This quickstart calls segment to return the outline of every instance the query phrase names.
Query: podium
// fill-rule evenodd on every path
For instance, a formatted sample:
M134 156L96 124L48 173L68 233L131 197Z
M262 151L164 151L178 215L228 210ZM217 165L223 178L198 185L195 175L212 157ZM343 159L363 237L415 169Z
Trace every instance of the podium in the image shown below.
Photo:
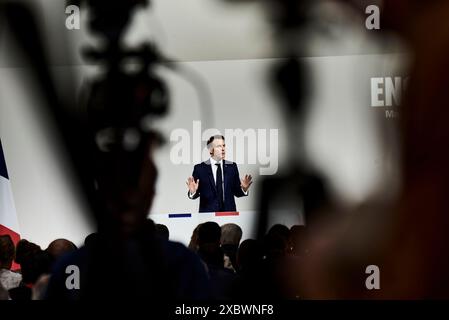
M241 211L237 212L191 212L169 213L152 213L149 217L156 223L167 225L170 233L170 240L173 241L180 242L187 246L189 244L192 233L198 224L210 221L217 222L220 226L227 223L234 223L240 226L243 232L242 241L246 239L255 237L257 219L256 215L256 211Z

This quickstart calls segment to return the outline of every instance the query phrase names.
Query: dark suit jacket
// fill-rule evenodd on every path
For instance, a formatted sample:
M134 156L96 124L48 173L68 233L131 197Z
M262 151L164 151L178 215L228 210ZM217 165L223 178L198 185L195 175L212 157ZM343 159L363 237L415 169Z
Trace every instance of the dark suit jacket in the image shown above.
M200 197L200 201L199 212L215 212L220 211L219 206L219 200L211 167L210 160L209 160L196 165L195 164L192 176L194 177L195 181L200 180L198 189L196 193L193 197L193 199ZM221 211L236 211L235 201L234 197L240 197L245 196L241 188L241 182L237 166L235 162L224 161L224 166L223 170L224 174L224 209Z

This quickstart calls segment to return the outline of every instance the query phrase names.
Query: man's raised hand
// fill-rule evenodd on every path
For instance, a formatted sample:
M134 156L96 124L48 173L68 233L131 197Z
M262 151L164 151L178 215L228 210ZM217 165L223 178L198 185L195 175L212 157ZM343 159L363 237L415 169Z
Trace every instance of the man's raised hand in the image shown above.
M252 183L252 176L250 175L244 175L246 176L242 179L241 180L241 187L244 192L247 192Z
M188 186L190 194L195 194L198 189L199 183L199 178L196 183L195 180L192 176L190 176L187 181L186 184Z

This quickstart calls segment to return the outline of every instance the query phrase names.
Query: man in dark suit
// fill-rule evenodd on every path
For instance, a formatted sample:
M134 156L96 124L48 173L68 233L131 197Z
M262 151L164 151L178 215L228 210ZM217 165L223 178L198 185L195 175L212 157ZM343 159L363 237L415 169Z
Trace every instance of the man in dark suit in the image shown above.
M215 135L208 140L207 145L211 158L206 161L194 166L193 174L188 179L186 183L189 189L188 194L190 199L200 198L199 212L207 212L236 211L235 197L247 196L249 187L252 183L252 179L251 175L246 175L241 181L236 163L225 160L225 140L223 136L219 135Z

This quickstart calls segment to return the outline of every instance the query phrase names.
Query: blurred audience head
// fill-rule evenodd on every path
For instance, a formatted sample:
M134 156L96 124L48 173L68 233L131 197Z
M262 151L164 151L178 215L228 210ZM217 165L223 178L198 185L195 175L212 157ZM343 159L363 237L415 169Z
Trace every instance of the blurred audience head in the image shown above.
M288 239L290 235L290 231L287 226L280 224L275 224L269 229L268 234L275 234L285 239Z
M218 245L219 247L221 236L221 229L219 225L215 222L213 222L209 221L202 224L199 229L198 234L198 245L201 247L205 245L209 245L211 244Z
M221 226L221 245L236 245L238 246L242 237L242 229L236 224L232 223L228 223Z
M25 284L34 284L38 280L41 275L49 273L51 268L51 259L50 255L46 252L41 250L41 251L31 254L24 256L21 263L21 267L22 279Z
M199 229L202 224L198 224L193 231L191 237L188 247L191 250L195 252L199 251L198 250L198 235Z
M252 239L247 239L242 242L238 250L237 257L237 265L239 271L250 269L259 266L263 259L263 250L262 246L259 241Z
M15 249L14 244L10 236L8 235L3 235L1 236L0 237L0 269L10 269L15 255Z
M49 254L53 261L55 261L65 254L77 250L77 249L76 245L72 242L66 239L56 239L50 243L46 250L48 254Z
M33 255L41 251L41 247L36 244L35 244L24 239L22 239L17 243L16 250L16 255L15 259L16 263L21 264L22 264L23 260L28 256Z
M155 226L156 236L157 236L162 239L167 240L169 240L169 230L167 226L163 224L156 224Z
M145 221L152 204L155 192L155 185L157 177L157 169L152 158L152 151L158 141L150 134L140 136L140 142L133 150L129 151L118 146L110 152L99 152L96 156L95 170L98 189L97 195L99 204L102 209L97 217L100 230L107 230L121 237L127 238L142 232L146 227Z
M221 229L219 225L215 222L204 222L200 227L198 233L198 252L200 256L208 265L212 265L216 266L223 267L224 263L224 256L222 251L220 247Z
M290 230L285 226L280 224L276 224L271 228L265 236L263 242L265 254L267 258L278 258L284 256L288 251L289 244Z
M84 246L91 246L98 242L98 238L99 236L97 232L93 232L85 237L84 242Z

